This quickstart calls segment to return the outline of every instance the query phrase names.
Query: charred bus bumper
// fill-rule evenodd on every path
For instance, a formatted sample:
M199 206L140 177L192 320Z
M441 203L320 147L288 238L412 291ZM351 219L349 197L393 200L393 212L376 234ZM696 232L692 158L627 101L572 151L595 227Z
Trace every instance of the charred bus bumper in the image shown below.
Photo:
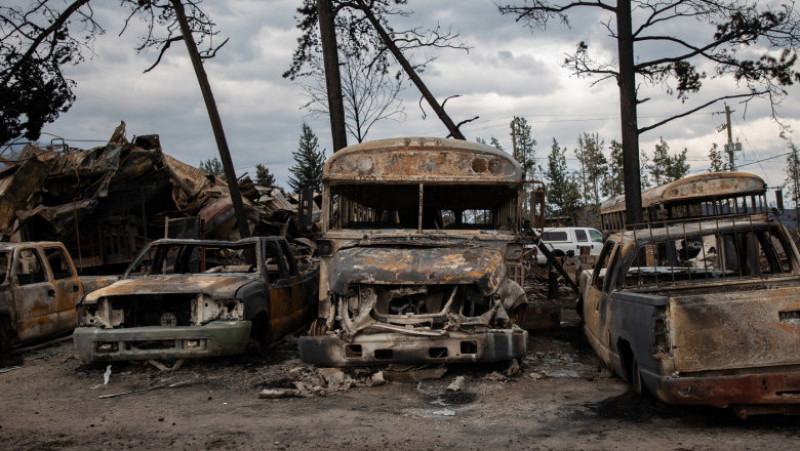
M525 355L527 348L528 333L521 329L492 330L473 334L462 332L450 332L435 336L419 336L393 332L368 334L359 334L348 342L335 334L301 337L299 341L300 356L303 361L320 366L353 366L379 364L401 363L405 364L426 362L435 363L466 363L503 361L521 357Z
M78 327L73 334L74 345L82 362L132 360L169 359L209 357L238 354L244 352L248 344L252 323L248 321L216 321L200 326L179 326L175 327L151 326L127 328L104 329L96 327Z

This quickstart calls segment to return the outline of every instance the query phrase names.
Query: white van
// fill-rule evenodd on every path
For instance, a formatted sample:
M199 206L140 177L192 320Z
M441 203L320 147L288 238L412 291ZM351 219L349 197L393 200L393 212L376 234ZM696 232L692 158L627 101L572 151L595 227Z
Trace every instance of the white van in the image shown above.
M603 243L603 236L597 229L586 227L556 227L552 228L545 228L542 234L541 242L547 246L556 257L561 257L565 256L568 250L573 250L576 256L581 255L581 248L585 247L589 248L589 255L596 256L600 253ZM536 263L542 265L546 263L546 257L537 249L533 249L536 256Z

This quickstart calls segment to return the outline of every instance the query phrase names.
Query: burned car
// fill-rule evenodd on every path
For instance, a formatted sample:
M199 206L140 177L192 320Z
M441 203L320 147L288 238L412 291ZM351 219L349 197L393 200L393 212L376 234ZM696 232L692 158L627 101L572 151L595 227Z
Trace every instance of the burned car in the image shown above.
M774 214L766 211L763 195L766 185L761 181L761 192L724 193L707 187L691 190L694 199L673 200L663 208L664 216L685 216L680 219L663 220L611 234L605 244L595 270L582 273L582 310L586 337L603 363L631 384L635 392L648 392L662 401L673 404L731 407L741 417L763 413L800 412L800 257L794 242ZM728 188L741 190L745 184L731 184ZM726 173L725 178L737 178L736 173Z
M520 238L523 185L522 171L510 155L484 145L457 140L430 138L399 138L355 145L337 152L326 162L323 172L323 231L316 244L321 263L319 314L308 335L299 338L300 359L321 366L435 362L484 362L510 360L526 354L528 333L516 325L527 304L523 289L522 242Z
M140 254L117 283L84 296L78 307L78 327L74 333L74 344L82 361L163 359L216 356L243 353L251 337L263 352L269 343L301 327L316 306L318 265L308 257L296 258L297 253L283 237L255 237L232 242L221 241L161 239L153 242Z
M84 292L107 285L118 278L111 276L78 277L74 264L63 244L59 242L23 242L21 243L0 243L0 355L14 347L29 344L67 334L75 328L76 322L75 305Z

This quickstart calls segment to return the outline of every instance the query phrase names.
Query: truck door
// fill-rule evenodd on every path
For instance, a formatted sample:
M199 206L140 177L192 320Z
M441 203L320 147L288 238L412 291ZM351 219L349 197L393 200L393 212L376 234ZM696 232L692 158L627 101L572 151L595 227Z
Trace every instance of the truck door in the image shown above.
M610 323L609 298L616 278L614 273L618 259L616 243L612 241L608 241L601 252L600 256L588 285L585 289L582 309L584 317L586 335L598 355L606 364L610 364L609 332L608 327Z
M50 336L58 332L58 325L54 318L57 312L56 293L53 283L49 280L43 261L36 247L20 247L16 249L12 271L12 287L14 302L18 320L17 333L19 341L23 343Z
M292 297L291 286L290 269L277 243L273 241L269 241L265 243L265 267L269 281L270 319L273 337L281 337L290 331L291 319L294 309Z
M74 329L77 321L76 314L76 305L83 294L82 285L72 264L70 258L62 247L58 246L44 247L45 260L51 272L53 286L56 294L55 303L55 310L52 319L57 325L58 333L65 333Z
M308 317L310 304L308 298L308 284L303 283L299 276L298 266L291 249L287 241L280 241L279 245L284 262L288 269L292 301L292 321L293 327L299 327L305 320Z

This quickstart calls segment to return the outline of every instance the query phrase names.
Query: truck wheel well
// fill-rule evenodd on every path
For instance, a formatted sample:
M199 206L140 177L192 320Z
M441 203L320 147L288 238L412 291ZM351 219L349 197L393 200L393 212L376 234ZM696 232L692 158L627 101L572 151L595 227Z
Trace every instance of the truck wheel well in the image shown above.
M647 398L649 397L649 392L645 385L641 375L638 359L637 360L629 343L625 340L619 338L617 348L619 352L622 366L624 370L626 378L630 385L633 392L637 395Z
M0 355L11 349L15 336L15 331L10 316L6 314L0 314Z
M263 356L267 355L267 349L272 341L272 331L269 316L266 311L260 311L252 320L251 338L254 343L257 353Z
M630 369L631 363L634 357L632 349L630 345L627 341L623 339L619 339L617 343L617 347L620 357L621 365L625 372L624 376L628 381L632 381L633 379Z

